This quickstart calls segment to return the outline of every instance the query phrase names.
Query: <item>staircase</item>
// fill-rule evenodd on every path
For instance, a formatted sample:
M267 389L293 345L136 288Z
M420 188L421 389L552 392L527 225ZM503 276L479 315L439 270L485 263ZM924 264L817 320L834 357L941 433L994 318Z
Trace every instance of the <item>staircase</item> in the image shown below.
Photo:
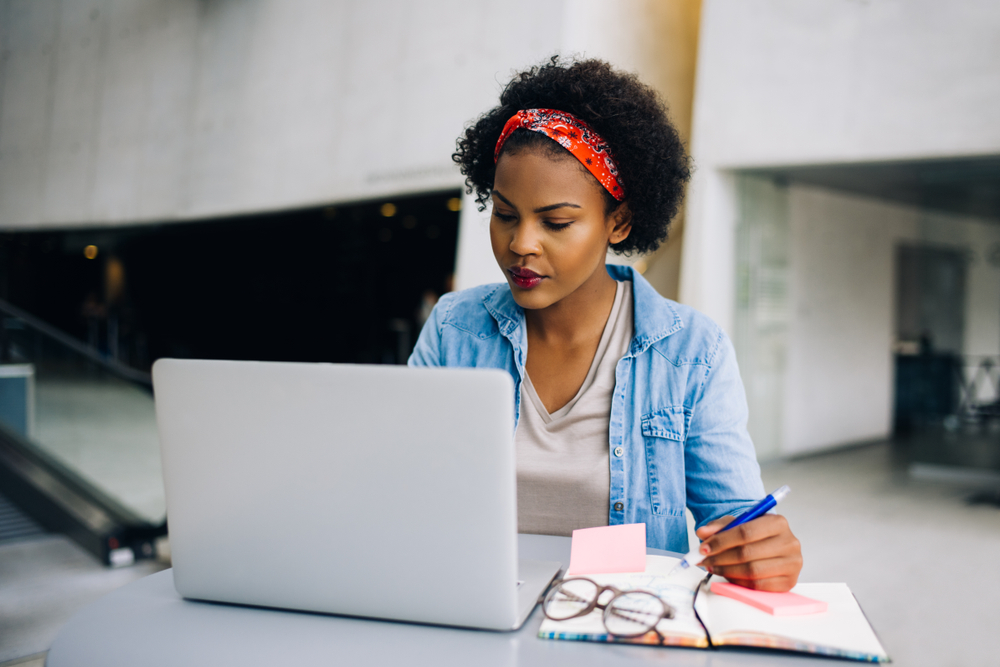
M44 531L65 533L107 565L127 565L138 559L155 557L156 538L166 533L166 514L150 375L105 357L85 344L0 299L0 488L10 505Z

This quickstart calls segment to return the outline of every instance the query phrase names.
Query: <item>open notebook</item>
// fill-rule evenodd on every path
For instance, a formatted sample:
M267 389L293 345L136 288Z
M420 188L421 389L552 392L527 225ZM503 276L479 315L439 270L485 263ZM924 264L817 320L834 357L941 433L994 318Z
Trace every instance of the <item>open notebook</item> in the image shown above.
M827 611L819 614L796 616L775 616L732 599L711 593L706 585L697 595L697 609L714 646L745 646L794 651L872 662L888 662L889 658L846 584L798 584L792 591L828 603ZM623 574L585 575L596 582L623 590L643 589L657 594L676 610L676 618L661 621L657 628L665 637L667 645L709 648L709 638L693 612L694 592L705 574L701 569L694 568L666 577L679 559L648 555L645 573ZM539 637L553 639L640 643L659 643L659 638L652 631L644 637L625 640L609 636L602 622L600 609L586 616L565 621L543 620Z

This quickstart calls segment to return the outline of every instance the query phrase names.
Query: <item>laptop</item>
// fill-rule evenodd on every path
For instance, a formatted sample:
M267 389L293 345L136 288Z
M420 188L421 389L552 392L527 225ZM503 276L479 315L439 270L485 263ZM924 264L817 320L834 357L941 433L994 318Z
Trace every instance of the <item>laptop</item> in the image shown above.
M517 630L560 569L560 563L517 559L516 475L513 440L513 382L506 372L500 370L162 359L153 364L155 403L163 462L174 580L178 594L190 599L492 630Z

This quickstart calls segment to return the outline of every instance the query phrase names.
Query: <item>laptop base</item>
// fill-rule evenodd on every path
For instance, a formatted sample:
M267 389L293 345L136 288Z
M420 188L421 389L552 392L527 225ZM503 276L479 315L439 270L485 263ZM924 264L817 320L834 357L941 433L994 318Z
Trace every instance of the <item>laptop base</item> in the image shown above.
M518 621L510 630L518 630L527 619L548 589L552 581L559 575L562 568L561 563L553 561L542 561L526 559L520 559L518 563L518 579L520 583L518 589Z

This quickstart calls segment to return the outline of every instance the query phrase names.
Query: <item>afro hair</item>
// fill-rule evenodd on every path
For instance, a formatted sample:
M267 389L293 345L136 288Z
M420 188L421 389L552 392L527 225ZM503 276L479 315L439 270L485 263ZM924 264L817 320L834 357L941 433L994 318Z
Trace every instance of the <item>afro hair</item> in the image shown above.
M614 70L608 63L597 60L576 61L565 64L555 55L546 63L516 74L502 91L499 105L483 115L459 137L453 158L466 178L467 193L475 192L479 210L484 210L491 194L495 173L494 151L504 125L517 111L535 108L550 108L571 113L585 121L606 141L617 164L625 195L621 203L627 204L632 226L629 237L611 247L618 254L646 253L656 250L667 237L669 224L678 211L690 173L690 160L676 130L668 120L666 107L652 88L640 82L635 75ZM543 134L519 128L505 143L503 152L538 147L571 155L563 147ZM608 213L621 204L605 191Z

